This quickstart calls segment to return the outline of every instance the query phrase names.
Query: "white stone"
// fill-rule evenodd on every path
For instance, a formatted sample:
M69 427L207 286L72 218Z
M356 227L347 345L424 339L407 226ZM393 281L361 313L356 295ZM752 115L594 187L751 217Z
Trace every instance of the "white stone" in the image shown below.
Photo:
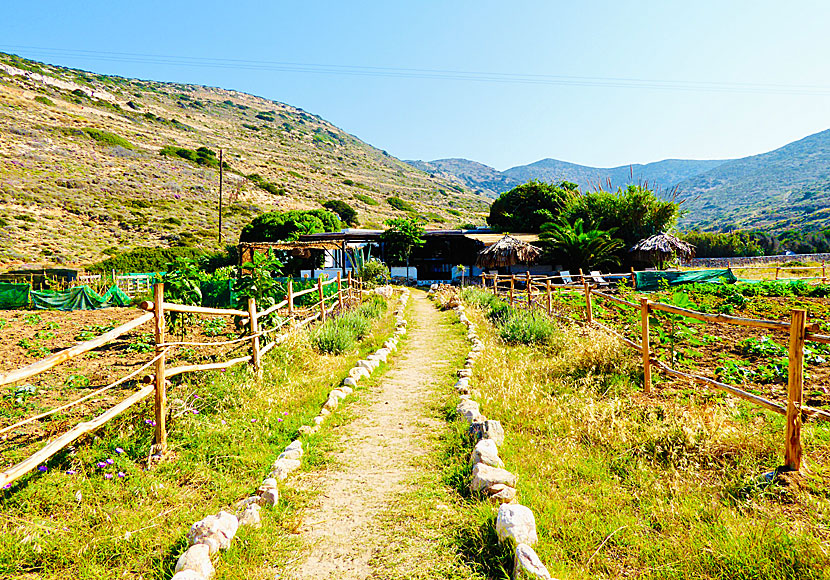
M472 370L467 368L463 368L465 369L460 369L457 371L457 375L462 378L465 377L470 378L472 375Z
M538 556L533 548L526 544L517 544L515 553L513 578L518 580L522 579L533 580L553 580L551 575Z
M272 506L277 504L279 500L279 492L277 488L272 488L264 491L261 496L261 501L264 505L268 505Z
M244 499L237 502L236 507L237 511L245 509L248 505L255 504L262 504L262 499L260 495L255 495Z
M533 512L528 508L519 504L502 504L499 508L496 523L496 531L500 543L510 540L517 544L526 544L530 546L534 545L538 542L535 519Z
M303 453L302 449L289 448L279 454L278 459L287 459L298 460L302 457Z
M259 487L257 491L264 491L268 489L277 488L277 482L275 478L266 478Z
M350 377L352 377L355 381L359 381L363 377L369 377L370 373L368 369L358 366L354 366L349 372Z
M455 388L464 387L470 386L469 385L469 378L467 377L461 377L463 378L459 378L455 385Z
M315 425L319 426L320 425L325 421L325 417L321 415L317 415L319 416L315 417L313 421L314 421Z
M473 467L472 480L470 485L471 491L483 491L496 484L504 484L512 487L516 486L517 477L505 469L494 467L482 463L478 463Z
M238 520L235 515L229 513L221 510L217 515L208 516L202 520L193 524L188 534L188 540L190 545L200 544L205 544L209 546L211 555L219 549L227 549L238 528Z
M334 410L338 407L339 401L338 397L330 396L326 401L323 406L323 410L330 410L328 411Z
M252 504L246 507L239 519L239 524L250 526L254 528L261 528L260 506L256 504Z
M336 388L338 389L333 389L329 394L330 397L336 397L336 398L341 400L346 398L347 394L342 388Z
M493 420L487 420L479 424L473 426L471 430L474 437L481 439L492 439L498 447L503 444L505 435L502 427L499 421Z
M481 439L475 446L471 455L471 464L483 463L495 467L503 468L504 464L498 455L498 447L492 439Z
M276 460L272 466L271 476L280 481L285 480L290 473L301 466L301 461L292 459L281 458Z
M176 573L186 570L194 572L201 578L208 580L214 576L215 570L210 558L210 551L209 546L202 544L196 544L189 547L185 553L179 558L174 569Z
M361 360L357 362L357 366L365 369L369 374L380 364L376 361L372 360Z
M319 414L320 416L325 417L331 414L331 412L329 408L327 408L324 406L321 410Z
M309 435L315 433L319 430L319 426L302 425L298 430L299 434L304 435Z
M344 379L342 385L348 387L355 387L357 384L357 382L353 377L349 376Z
M209 580L193 570L182 570L182 571L175 573L171 580Z
M287 452L290 450L300 450L300 451L302 455L302 442L298 439L294 439L290 444L286 446L285 451Z
M499 505L505 503L513 503L515 500L517 492L515 488L509 486L504 484L495 484L486 489L490 502Z
M481 415L479 405L477 402L467 399L463 399L456 407L456 411L469 422L472 422L473 420Z

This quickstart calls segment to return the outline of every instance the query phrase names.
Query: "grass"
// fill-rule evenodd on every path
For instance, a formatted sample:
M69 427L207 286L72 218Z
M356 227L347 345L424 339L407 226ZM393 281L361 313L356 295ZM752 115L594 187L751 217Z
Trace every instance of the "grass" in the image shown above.
M334 318L329 319L311 334L311 343L319 353L340 354L353 350L358 341L364 338L370 330L372 320L381 317L386 310L386 301L379 296L374 296L355 309Z
M507 345L474 309L467 313L478 325L487 350L476 363L472 384L480 393L482 412L502 422L507 435L500 453L508 469L519 475L519 500L535 512L540 539L537 551L556 578L826 578L830 563L828 549L830 429L824 423L805 424L804 438L807 469L770 486L760 475L783 463L784 418L726 396L692 387L680 393L663 391L648 398L641 393L641 371L634 356L601 331L561 326L562 348L545 345ZM483 507L478 536L489 536L487 510Z
M153 415L150 403L128 412L46 464L44 472L34 472L0 495L0 578L89 578L116 577L170 578L177 558L185 548L185 534L192 523L249 495L267 473L271 462L296 435L298 426L310 423L331 390L359 357L376 348L390 333L391 317L379 319L358 350L343 356L318 356L305 333L273 349L265 359L264 380L258 385L246 368L197 375L170 388L169 457L152 470L144 469L153 430L145 421ZM292 535L298 527L297 512L309 498L285 488L278 509L264 509L262 530L243 530L231 549L217 560L217 578L246 577L240 571L265 563L286 562L297 545ZM304 439L304 468L318 468L325 463L331 434L324 430Z

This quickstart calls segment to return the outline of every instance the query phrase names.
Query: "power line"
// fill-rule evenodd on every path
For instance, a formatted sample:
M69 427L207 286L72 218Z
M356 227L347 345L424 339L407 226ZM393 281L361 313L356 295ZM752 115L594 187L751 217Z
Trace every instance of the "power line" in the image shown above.
M486 83L641 89L679 91L820 96L830 96L830 86L710 81L687 81L625 77L579 76L565 75L513 73L490 71L471 71L444 69L369 66L200 57L58 48L0 44L3 50L19 51L24 50L33 58L49 58L78 57L96 61L196 68L245 70L288 73L389 78L401 78Z

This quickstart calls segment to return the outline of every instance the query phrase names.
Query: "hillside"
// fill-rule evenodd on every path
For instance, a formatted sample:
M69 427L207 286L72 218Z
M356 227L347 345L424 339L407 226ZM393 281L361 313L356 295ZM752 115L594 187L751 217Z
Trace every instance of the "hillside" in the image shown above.
M0 264L13 265L28 262L84 265L116 250L139 245L196 245L208 249L217 247L218 201L218 150L223 149L225 163L223 227L224 243L235 243L243 226L263 211L318 208L327 199L342 199L356 208L362 226L379 227L386 218L405 214L385 202L393 194L411 203L413 213L432 225L454 226L467 221L483 223L488 200L454 181L431 176L361 141L316 116L289 105L230 90L193 85L155 82L100 75L39 63L0 53L0 226Z
M526 165L518 166L502 171L467 159L444 159L426 162L422 161L407 161L413 166L445 178L456 178L465 186L493 197L531 179L553 182L565 180L577 183L582 190L593 190L600 186L614 188L632 183L647 182L665 190L687 179L723 164L724 160L684 160L670 159L647 164L636 164L610 168L600 168L580 165L548 158Z
M683 193L697 198L686 203L687 213L680 224L687 227L695 226L708 230L743 228L758 228L773 231L779 231L792 228L817 229L830 227L830 130L825 130L770 152L731 161L679 184Z

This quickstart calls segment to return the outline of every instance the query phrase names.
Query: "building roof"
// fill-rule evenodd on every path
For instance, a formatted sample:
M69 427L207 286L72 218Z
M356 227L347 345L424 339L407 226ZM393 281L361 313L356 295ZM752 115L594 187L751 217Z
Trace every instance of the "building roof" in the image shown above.
M384 230L375 230L350 228L338 232L322 233L305 235L300 237L301 242L334 242L338 243L347 242L372 242L379 241L380 237ZM427 229L424 234L424 238L441 237L462 237L480 242L486 247L495 243L503 237L504 233L497 233L487 229L466 230L458 229ZM511 236L524 242L529 243L535 242L539 239L537 234L523 233L511 234Z

